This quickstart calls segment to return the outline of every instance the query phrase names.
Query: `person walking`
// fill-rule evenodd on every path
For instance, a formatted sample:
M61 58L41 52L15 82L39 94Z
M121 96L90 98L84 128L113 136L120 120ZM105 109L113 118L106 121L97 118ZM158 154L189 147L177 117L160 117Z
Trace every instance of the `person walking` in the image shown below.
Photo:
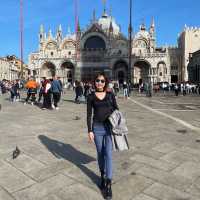
M15 100L18 101L20 101L20 96L21 98L20 93L20 83L18 79L16 79L14 83L15 96Z
M97 152L98 164L101 176L101 180L100 187L102 191L103 191L105 195L105 199L112 199L112 189L111 187L113 171L112 168L112 153L113 145L112 147L111 127L108 118L112 113L112 111L118 108L114 94L110 92L107 92L108 82L109 84L108 80L104 74L98 74L94 80L95 92L91 93L87 99L87 119L88 133L89 141L95 143L96 148ZM91 119L93 114L93 120Z
M10 101L13 102L16 100L16 91L15 82L13 81L11 81L9 85L10 93Z
M107 91L110 92L114 92L114 88L113 90L114 85L112 80L111 80L108 85L108 87Z
M76 83L75 92L76 97L75 98L75 102L77 103L81 103L81 98L83 95L83 87L81 86L81 82L77 81Z
M40 88L39 93L38 103L40 103L41 100L44 95L45 86L46 82L46 77L43 77L43 79L40 84Z
M58 80L56 76L55 77L54 75L53 80L51 84L51 89L53 96L53 100L54 102L52 106L54 108L57 110L59 109L58 104L58 103L60 100L62 89L62 88L59 81Z
M186 96L187 91L187 87L186 83L183 83L183 96Z
M28 82L27 82L25 86L28 90L27 91L27 97L25 101L24 105L28 103L29 98L31 97L31 105L34 105L36 98L37 91L37 87L39 86L33 78L32 76Z
M89 83L86 82L84 86L84 96L86 100L88 96L90 91L89 92L90 88Z
M126 81L124 81L123 86L123 94L125 99L127 100L128 96L129 96L128 91L128 85Z
M174 86L175 96L178 96L179 90L179 88L177 82Z
M119 85L118 81L115 81L114 84L113 89L114 87L114 93L116 97L117 97L117 96L119 92Z
M60 95L61 93L60 99L60 103L62 101L62 97L64 94L64 89L63 91L64 87L63 84L61 80L61 77L57 77L58 82L60 83L61 89Z
M50 80L48 80L46 79L43 83L43 88L44 86L43 91L43 104L42 108L43 110L47 109L51 109L52 108L51 97L51 84Z

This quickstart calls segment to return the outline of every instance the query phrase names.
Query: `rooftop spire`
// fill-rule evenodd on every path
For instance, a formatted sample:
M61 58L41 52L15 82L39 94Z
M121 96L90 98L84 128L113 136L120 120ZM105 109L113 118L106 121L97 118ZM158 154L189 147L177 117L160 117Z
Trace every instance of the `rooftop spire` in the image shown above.
M97 21L96 20L96 10L94 8L93 13L93 22Z
M105 16L106 12L106 0L102 0L103 2L104 9L103 13Z
M110 6L110 15L112 18L112 6Z
M77 32L81 32L81 29L79 20L78 18L77 31Z
M112 33L113 31L113 27L112 20L110 21L109 32Z
M153 16L152 18L151 27L154 28L155 28L155 21Z
M40 33L44 33L44 27L41 23L40 28Z
M52 32L50 28L48 34L48 39L52 39L53 35L52 37Z
M61 23L58 28L58 31L61 32L62 32L62 28Z

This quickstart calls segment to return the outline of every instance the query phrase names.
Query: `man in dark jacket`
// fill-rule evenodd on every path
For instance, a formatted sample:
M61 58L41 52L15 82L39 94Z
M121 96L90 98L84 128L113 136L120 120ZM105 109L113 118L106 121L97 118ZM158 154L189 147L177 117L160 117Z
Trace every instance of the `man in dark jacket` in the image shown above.
M43 77L43 79L40 84L40 88L39 95L38 102L39 104L44 94L45 87L46 83L46 77Z
M53 98L54 104L51 106L57 110L59 109L58 104L58 103L60 100L62 89L61 85L56 76L55 77L54 75L53 80L51 84L51 91L53 95Z
M16 101L19 101L20 99L20 84L18 79L17 79L14 86L15 87L15 91Z

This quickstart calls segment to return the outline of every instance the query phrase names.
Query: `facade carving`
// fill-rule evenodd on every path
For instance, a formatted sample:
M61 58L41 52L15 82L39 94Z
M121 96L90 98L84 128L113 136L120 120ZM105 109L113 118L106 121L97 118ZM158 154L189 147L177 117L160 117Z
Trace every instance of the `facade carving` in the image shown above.
M121 83L126 80L127 82L129 66L128 68L129 54L129 42L127 37L122 34L120 27L112 16L109 16L104 9L103 15L98 20L94 15L93 19L89 25L84 31L78 30L77 34L72 34L70 30L64 37L61 25L58 28L54 38L50 29L47 36L42 25L41 24L39 35L39 47L38 51L29 55L29 68L38 81L43 77L50 77L55 74L60 77L63 82L72 82L76 80L80 80L85 81L93 79L95 74L103 71L111 80L117 80ZM181 61L181 56L183 51L179 43L179 47L169 47L165 46L161 47L157 47L156 43L155 26L154 20L153 19L148 30L144 24L141 25L138 32L135 35L132 42L132 59L131 74L135 84L137 83L150 81L154 83L161 82L174 82L183 80L183 67ZM181 40L182 36L178 39Z

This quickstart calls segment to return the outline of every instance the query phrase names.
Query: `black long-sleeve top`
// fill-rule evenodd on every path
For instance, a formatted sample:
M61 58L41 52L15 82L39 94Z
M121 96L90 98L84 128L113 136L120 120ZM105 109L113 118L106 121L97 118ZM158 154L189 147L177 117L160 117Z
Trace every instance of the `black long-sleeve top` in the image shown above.
M75 89L75 92L77 96L82 96L83 94L83 88L81 86L77 86Z
M105 122L113 111L116 109L118 109L118 107L114 94L110 92L107 92L105 98L101 100L95 95L95 93L90 94L87 99L87 120L88 132L91 132L92 130L92 113L93 115L93 122Z

